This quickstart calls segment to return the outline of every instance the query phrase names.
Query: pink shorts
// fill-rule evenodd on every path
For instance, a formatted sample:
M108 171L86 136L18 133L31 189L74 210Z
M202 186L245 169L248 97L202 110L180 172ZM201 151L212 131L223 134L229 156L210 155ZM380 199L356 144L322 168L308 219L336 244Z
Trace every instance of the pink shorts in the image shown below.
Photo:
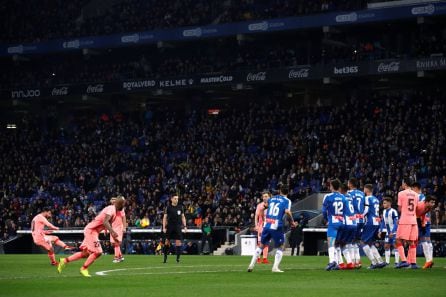
M122 242L123 236L123 227L115 227L114 230L118 235L117 240L119 242L116 242L115 238L113 238L110 234L110 241L112 244L117 243L118 243L118 244Z
M397 229L396 238L399 239L414 241L418 240L418 226L415 224L400 224Z
M35 244L42 247L46 250L49 251L52 247L52 243L58 239L58 236L46 235L41 237L40 236L37 238L33 238Z
M93 253L102 254L103 252L99 239L99 233L94 230L93 230L88 229L84 230L84 239L82 243L79 248L82 250L86 250L91 253Z

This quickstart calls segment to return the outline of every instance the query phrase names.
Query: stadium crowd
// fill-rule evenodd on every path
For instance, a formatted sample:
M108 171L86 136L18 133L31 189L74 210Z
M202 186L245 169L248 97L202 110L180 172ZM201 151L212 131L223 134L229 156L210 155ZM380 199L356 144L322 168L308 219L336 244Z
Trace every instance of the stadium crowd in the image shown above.
M251 100L245 105L227 107L219 116L210 116L198 107L187 111L164 107L151 108L139 115L118 113L94 118L85 116L74 117L59 125L55 118L24 117L17 130L9 130L1 134L0 150L2 170L0 174L0 223L4 239L12 235L15 229L29 229L31 219L44 205L54 208L53 223L61 227L83 227L117 193L123 194L129 200L126 208L129 227L138 226L146 215L152 226L160 226L164 207L170 193L178 192L185 207L188 224L192 226L197 217L208 217L213 226L246 226L252 224L255 207L263 189L276 189L279 181L286 181L291 187L290 198L295 201L313 192L328 190L328 180L335 177L344 180L350 177L357 177L363 186L366 182L373 183L376 197L396 196L403 176L409 176L421 183L426 193L436 195L441 202L433 214L433 225L445 224L446 154L444 94L439 91L430 92L360 95L349 98L344 104L328 106L291 106L280 100Z
M187 26L193 26L285 17L334 11L346 11L366 8L367 0L320 0L314 1L298 0L294 1L260 0L227 1L215 0L172 0L166 1L148 0L124 0L98 4L93 1L81 0L72 1L68 4L63 1L22 1L4 1L0 5L2 28L6 28L0 33L0 42L4 43L21 42L37 42L60 38L80 37L121 33ZM43 6L47 9L39 9Z

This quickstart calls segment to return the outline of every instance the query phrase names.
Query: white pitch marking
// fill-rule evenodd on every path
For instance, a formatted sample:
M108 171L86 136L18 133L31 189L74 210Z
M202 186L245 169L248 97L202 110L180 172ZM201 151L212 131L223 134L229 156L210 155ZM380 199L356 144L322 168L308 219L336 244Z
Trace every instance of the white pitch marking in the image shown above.
M218 265L218 267L243 267L243 269L236 269L238 270L231 269L227 270L223 269L217 270L194 270L182 271L150 272L143 272L127 273L124 275L159 275L178 274L207 273L230 272L244 272L247 265ZM146 270L149 269L161 269L172 268L172 266L158 266L154 267L149 267L129 268L125 268L109 270L101 271L94 273L99 276L110 276L109 272L110 273L122 271ZM319 270L322 268L316 268L296 267L298 266L292 267L288 266L283 268L287 271L292 270ZM188 266L180 266L175 268L196 268L215 267L215 265L192 265ZM261 266L255 269L257 271L269 271L271 267Z
M157 269L168 269L173 267L171 266L166 265L162 266L149 267L129 268L125 268L108 270L96 272L95 274L101 276L105 276L109 274L107 273L114 272L125 271L136 270ZM188 268L207 267L215 267L215 265L188 265L186 266L182 265L175 268ZM160 272L154 273L156 272L150 272L150 274L159 274L180 273L189 273L192 271L189 271L185 272ZM217 267L234 267L238 266L240 267L244 267L247 265L220 265ZM193 271L196 272L209 272L207 271ZM217 270L223 272L227 270ZM136 273L139 274L148 274L146 273ZM235 271L239 271L241 270L237 270Z

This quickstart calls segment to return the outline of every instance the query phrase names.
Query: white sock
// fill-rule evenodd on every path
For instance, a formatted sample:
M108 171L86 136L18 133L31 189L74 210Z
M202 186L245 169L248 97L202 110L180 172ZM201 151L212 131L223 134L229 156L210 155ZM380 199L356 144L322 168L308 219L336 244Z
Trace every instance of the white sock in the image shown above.
M255 253L252 257L249 267L254 267L258 257L259 257L263 250L259 247L257 247Z
M273 269L278 269L279 267L279 265L282 259L283 254L282 250L278 249L276 251L275 258L273 266L272 270Z
M354 250L355 258L354 256L356 263L360 263L361 262L360 253L359 247L358 244L355 244L354 246Z
M346 246L348 249L350 254L350 258L352 261L352 263L356 263L354 249L354 244L347 244Z
M336 247L337 263L338 265L342 263L343 263L342 252L341 254L341 249L340 247Z
M387 264L390 264L390 258L391 254L390 249L386 249L388 250L385 250L385 260Z
M351 264L352 262L351 254L350 251L349 246L351 245L346 245L343 249L342 251L345 259L347 263L347 264Z
M399 253L397 249L394 249L395 263L399 263Z
M429 247L428 242L424 241L422 242L421 243L424 255L427 263L429 260Z
M372 254L377 261L379 263L383 263L383 261L380 254L375 245L372 245L371 248Z
M377 263L375 259L372 255L372 252L369 245L368 246L367 244L362 247L365 254L369 259L372 263L374 266Z
M335 260L337 260L336 253L336 248L334 247L329 247L328 250L329 257L329 261L330 263L334 262L338 262Z
M429 241L428 244L428 249L429 261L433 261L433 245L431 241Z

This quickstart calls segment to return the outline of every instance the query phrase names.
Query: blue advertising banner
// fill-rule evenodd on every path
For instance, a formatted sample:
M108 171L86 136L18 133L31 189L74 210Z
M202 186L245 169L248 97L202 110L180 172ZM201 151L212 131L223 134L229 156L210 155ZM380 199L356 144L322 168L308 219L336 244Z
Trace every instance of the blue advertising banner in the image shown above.
M339 78L378 75L383 76L422 71L446 71L446 57L429 57L412 60L399 60L395 59L375 61L351 62L323 65L304 65L286 68L267 69L217 74L198 74L185 77L163 78L158 79L152 78L145 78L104 83L100 82L86 84L60 85L43 87L18 87L11 90L4 90L1 94L1 98L20 99L30 99L44 97L82 96L82 95L97 96L104 94L121 93L121 94L171 89L213 88L223 86L233 86L239 84L246 85L315 80L321 80L327 77Z
M334 26L386 21L423 16L446 15L446 2L428 4L372 9L350 12L335 12L306 16L233 23L194 27L159 30L122 34L54 40L38 43L0 45L0 56L8 56L18 54L40 54L54 52L65 52L88 48L109 48L124 47L141 44L149 44L161 41L184 41L205 38L228 36L240 34L248 34L322 27L327 26Z

